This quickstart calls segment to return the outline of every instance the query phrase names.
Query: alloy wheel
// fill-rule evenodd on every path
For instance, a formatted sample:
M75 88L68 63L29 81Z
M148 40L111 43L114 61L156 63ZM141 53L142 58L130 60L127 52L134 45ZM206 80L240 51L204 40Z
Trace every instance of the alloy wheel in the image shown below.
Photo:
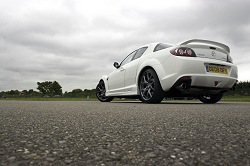
M155 92L155 79L153 75L149 72L146 72L142 75L140 85L140 89L141 97L145 100L150 100L153 96L153 95Z
M109 98L105 96L106 91L105 86L103 81L100 81L96 88L96 94L97 98L101 101L104 101L108 99Z

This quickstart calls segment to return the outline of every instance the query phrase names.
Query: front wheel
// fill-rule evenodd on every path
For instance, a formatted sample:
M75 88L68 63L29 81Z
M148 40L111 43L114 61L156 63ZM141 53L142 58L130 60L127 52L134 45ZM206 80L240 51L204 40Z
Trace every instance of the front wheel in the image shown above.
M140 98L142 102L147 103L159 103L163 100L164 96L164 91L163 91L161 86L157 75L154 70L150 69L149 69L145 71L144 71L140 78L139 86L140 94Z
M96 96L99 101L104 102L109 102L113 100L115 98L113 97L108 97L105 95L106 91L104 82L102 79L98 84L96 88Z
M201 102L208 104L212 104L216 103L221 100L222 96L223 98L223 93L218 93L220 94L216 94L204 95L199 95L198 98Z

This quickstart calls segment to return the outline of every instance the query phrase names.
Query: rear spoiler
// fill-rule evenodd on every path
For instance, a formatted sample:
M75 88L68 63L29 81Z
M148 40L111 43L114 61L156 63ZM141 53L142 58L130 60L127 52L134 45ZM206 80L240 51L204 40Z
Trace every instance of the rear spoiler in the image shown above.
M229 53L230 53L230 48L226 45L218 42L206 40L196 39L191 39L193 40L189 40L182 43L179 45L186 45L194 43L203 44L209 44L220 47L221 48L225 50Z

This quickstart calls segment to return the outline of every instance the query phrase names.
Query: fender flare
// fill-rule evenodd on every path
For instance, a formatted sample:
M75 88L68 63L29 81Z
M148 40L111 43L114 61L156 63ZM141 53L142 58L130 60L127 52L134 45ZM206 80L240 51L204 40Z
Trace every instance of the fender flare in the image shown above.
M139 92L139 80L140 76L144 70L144 69L148 68L152 68L156 73L156 75L157 75L161 85L162 87L162 81L161 81L165 74L165 72L162 66L162 62L161 64L158 60L154 59L149 59L145 61L141 64L140 65L137 70L137 75L136 80L137 88L138 88L137 92Z

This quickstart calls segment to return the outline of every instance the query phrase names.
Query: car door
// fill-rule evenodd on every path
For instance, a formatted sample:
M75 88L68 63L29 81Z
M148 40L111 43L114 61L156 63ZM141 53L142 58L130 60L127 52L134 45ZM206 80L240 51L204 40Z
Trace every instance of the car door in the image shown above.
M125 87L128 91L132 91L136 86L136 78L138 65L140 58L146 50L149 47L143 47L139 49L136 53L131 61L132 62L127 63L124 67L125 71L125 77L124 75L125 82L124 80L125 86Z
M128 63L132 60L137 51L138 50L134 51L125 58L121 63L119 68L118 68L109 75L108 80L108 84L110 93L118 93L113 95L118 95L123 92L124 92L124 87L125 85L124 80L126 65Z

